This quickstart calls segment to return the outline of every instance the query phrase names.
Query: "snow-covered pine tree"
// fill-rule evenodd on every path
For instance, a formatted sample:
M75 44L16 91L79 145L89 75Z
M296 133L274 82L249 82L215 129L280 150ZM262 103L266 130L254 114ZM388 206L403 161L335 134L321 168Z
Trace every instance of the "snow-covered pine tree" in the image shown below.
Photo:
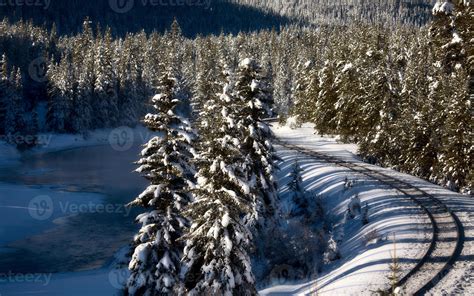
M161 74L165 69L161 69L162 66L164 66L159 55L155 53L160 50L163 40L162 42L163 37L157 32L153 32L149 37L146 44L144 58L143 73L143 77L146 83L146 87L149 92L151 97L155 93L159 85L159 78Z
M71 118L75 118L71 123L73 131L78 133L85 134L89 129L93 128L92 109L92 101L94 93L94 84L95 80L94 75L94 59L93 50L89 49L82 64L81 70L78 77L75 78L77 82L77 87L76 94L73 99L71 109Z
M5 123L5 134L9 136L12 143L18 146L24 145L26 143L15 143L15 136L22 135L26 132L27 125L24 117L25 115L25 107L23 101L23 92L22 79L20 69L16 69L15 66L12 70L8 85L7 94L7 103Z
M136 102L138 110L138 114L142 114L147 112L148 107L146 102L149 97L149 93L153 93L153 88L150 88L151 84L146 75L145 70L147 62L146 60L146 56L148 53L148 49L143 47L143 43L148 43L147 35L142 31L143 36L142 39L135 43L135 45L138 49L137 55L140 55L142 60L140 62L141 64L137 73L138 86L139 86L137 90L139 98L138 102Z
M14 108L15 120L14 119L16 129L15 132L23 135L26 133L27 125L26 118L25 120L26 110L24 101L23 90L23 79L22 74L20 68L14 68L12 72L12 79L14 90L13 104Z
M440 163L440 167L437 178L444 185L452 190L460 190L464 192L474 192L474 173L471 171L474 166L474 147L472 144L474 140L474 132L472 127L474 126L474 119L472 115L472 100L469 99L467 72L461 68L456 70L456 73L450 76L447 84L449 87L445 94L450 96L450 104L447 104L447 115L444 124L442 139L442 146L439 157Z
M300 166L298 160L296 159L290 173L290 181L288 184L288 188L291 193L291 197L293 204L293 208L291 214L293 217L297 216L301 216L307 214L308 208L308 204L307 199L303 185L302 173L303 171Z
M308 73L309 77L308 78L308 88L306 92L307 94L307 106L306 108L308 115L304 116L305 122L314 122L316 115L316 107L318 103L319 95L321 91L319 74L319 70L316 66L313 61Z
M91 27L92 21L90 21L89 17L86 17L83 22L82 25L82 31L78 38L79 38L78 45L79 45L75 52L77 58L82 57L87 54L88 54L87 49L93 49L94 47L94 40L93 31Z
M71 103L71 118L75 118L71 122L71 128L73 132L84 134L92 128L92 108L91 106L94 93L94 87L92 81L93 77L91 76L91 72L87 71L82 71L79 77L79 81L77 81L77 91Z
M183 61L188 57L191 59L189 52L189 47L183 35L179 23L175 17L171 25L170 31L165 34L165 41L168 54L164 57L169 65L174 65L175 73L175 77L177 80L177 84L180 96L183 97L186 102L181 106L182 112L189 113L188 116L191 116L190 100L192 96L192 91L191 82L185 74L187 66ZM193 73L195 71L187 71Z
M425 61L432 60L432 51L427 41L428 35L420 37L416 42L412 44L408 51L407 65L404 74L402 89L400 93L402 111L399 119L397 122L397 133L395 137L398 141L398 146L403 149L399 156L399 167L402 171L413 173L419 157L424 145L426 137L424 130L420 126L427 123L425 119L420 118L422 107L425 103L425 99L430 95L429 86L432 73L433 65ZM419 73L424 73L429 79L419 79Z
M165 35L165 39L168 55L166 56L167 60L167 63L171 65L175 65L176 72L181 73L182 68L183 64L183 52L182 48L185 40L180 26L177 19L174 18L169 31Z
M7 110L10 100L8 88L9 83L8 78L8 65L7 58L4 53L0 62L0 135L5 135L5 129Z
M245 58L239 64L234 91L234 97L243 105L236 116L238 121L237 123L242 134L240 141L242 154L246 156L246 166L248 181L255 189L255 217L249 219L249 223L253 224L259 221L264 224L267 220L275 218L276 211L277 189L276 181L274 177L275 166L274 161L277 159L275 155L271 140L273 136L271 130L263 120L272 116L273 98L269 92L266 79L263 77L261 68L255 60Z
M387 67L387 71L390 71L389 75L391 87L388 88L391 89L386 101L393 104L387 105L383 105L397 112L385 112L380 114L384 120L382 124L390 126L386 128L381 128L381 130L387 129L387 135L383 138L391 142L386 142L378 150L383 156L385 163L400 170L405 161L404 158L409 145L408 137L410 132L409 131L413 126L413 116L414 108L412 95L407 92L412 91L407 88L406 78L410 75L408 69L409 55L413 54L411 46L417 43L410 40L403 35L404 31L400 30L388 41L389 45L389 57L386 61ZM389 145L391 149L384 149ZM421 55L418 52L417 56Z
M195 120L200 121L204 109L207 102L211 101L212 99L219 90L216 90L216 84L213 79L216 75L216 66L213 61L218 53L216 48L212 41L208 39L202 40L198 39L196 42L198 47L198 52L196 68L197 68L197 74L195 80L192 104Z
M440 59L444 70L448 73L453 71L457 64L461 64L468 68L474 62L467 63L467 58L474 56L474 51L472 44L474 15L472 5L467 0L438 0L433 9L434 20L430 28L430 35L435 46L439 52L438 58Z
M118 102L118 80L116 70L114 66L114 53L111 32L110 28L108 28L104 37L98 40L98 44L96 52L95 83L95 89L94 108L96 111L95 118L96 122L95 125L97 128L106 127L112 127L117 125L120 119L119 117Z
M292 72L290 68L289 62L290 60L288 51L285 47L282 53L280 53L278 61L275 75L274 88L274 95L277 114L281 117L286 117L288 114L291 107L291 103L290 96L291 98L292 76Z
M181 270L181 259L184 243L179 240L189 225L188 221L183 215L184 208L193 200L190 191L193 186L193 176L195 172L191 162L195 154L192 144L195 139L196 135L189 122L178 111L183 99L177 96L176 80L172 71L168 69L160 78L159 94L151 100L156 113L146 115L144 122L156 136L150 140L141 153L142 159L137 163L141 166L136 170L143 174L150 181L151 185L129 205L134 206L141 206L149 211L137 216L137 222L141 223L142 227L134 239L134 250L129 267L131 274L127 284L127 291L129 295L175 295L182 288L180 276Z
M328 241L326 250L323 256L324 259L323 259L326 264L341 259L341 253L340 255L339 245L334 233L330 233Z
M297 70L295 75L296 77L295 85L292 91L292 100L293 104L290 111L292 116L296 116L298 120L298 124L307 122L311 119L311 115L310 108L311 110L310 95L309 89L311 82L311 71L313 65L311 61L305 61L298 64Z
M357 70L352 62L339 62L339 71L336 77L335 82L338 96L338 100L335 105L336 110L337 132L341 136L344 141L353 140L358 127L357 123L358 117L358 104L359 92L364 88L359 85Z
M140 106L143 102L141 97L146 94L140 94L140 85L141 75L138 71L137 50L134 45L134 40L128 35L123 42L118 67L118 77L119 83L118 88L119 90L118 101L120 117L120 123L129 126L133 126L137 121L138 114L141 114ZM158 73L165 73L159 66L154 70ZM159 88L160 81L158 81L155 87Z
M474 97L474 13L472 3L462 0L439 0L433 8L434 20L430 29L430 37L435 47L436 57L438 63L446 75L438 78L437 84L433 95L443 97L445 101L446 114L441 136L442 142L439 153L439 167L433 171L433 179L440 181L452 189L472 192L474 179L472 171L474 152L472 145L473 138L472 129L472 101Z
M230 67L226 58L226 52L224 48L218 51L218 61L216 66L217 75L214 81L208 86L213 88L209 91L210 96L207 97L207 101L203 102L202 111L199 113L198 126L201 144L205 148L207 140L215 138L219 136L219 131L221 127L215 119L215 114L219 113L222 106L219 94L225 88L228 94L232 93L233 81L233 75L231 72Z
M63 133L68 132L68 122L71 109L71 93L73 80L71 76L72 72L72 63L63 55L60 63L51 65L47 72L49 84L49 89L50 95L48 103L48 108L46 116L46 123L48 131Z
M237 102L230 94L231 86L229 74L226 70L220 77L226 79L219 97L208 102L205 108L213 115L212 123L205 127L207 131L201 141L200 168L198 175L198 187L195 193L196 201L187 209L187 214L193 223L189 233L185 236L186 242L185 255L183 259L186 268L184 273L185 277L186 291L188 295L257 295L248 251L252 241L252 235L247 226L243 223L242 218L252 213L252 202L250 184L247 183L246 173L243 167L246 160L240 149L239 132L234 112Z
M440 168L439 157L442 141L441 141L447 114L446 105L449 98L445 92L448 82L443 77L443 68L437 63L431 67L432 74L429 86L428 96L425 98L420 97L419 100L424 100L421 104L421 109L416 116L415 129L416 140L415 141L418 152L414 157L413 169L412 173L427 179L434 179L439 173Z
M335 133L337 128L336 113L335 107L338 99L337 90L335 84L335 66L333 61L328 59L324 63L323 68L318 72L319 82L319 92L315 95L317 96L316 101L314 114L312 120L315 125L315 129L322 135Z
M272 51L271 44L269 43L268 42L266 50L265 48L263 53L261 65L262 65L262 75L267 78L268 84L268 89L269 93L273 95L274 91L274 71Z
M97 123L93 120L96 110L92 108L94 100L95 69L95 54L96 48L95 43L90 25L90 21L87 18L83 23L83 29L81 33L74 42L74 46L67 49L62 58L65 58L73 65L71 73L68 74L68 77L73 79L74 83L72 88L73 94L71 101L71 109L70 118L74 118L70 121L71 131L77 133L86 134L89 129L99 128L93 124Z
M191 119L193 113L191 101L193 94L193 87L195 82L196 74L196 63L183 62L183 64L180 70L180 83L183 96L187 98L186 102L184 106L183 110ZM183 48L183 61L193 61L195 57L195 49L194 45L190 42L185 42Z
M361 105L361 117L358 121L356 132L358 136L360 148L360 152L362 156L372 158L381 164L386 165L394 164L390 160L398 154L394 151L396 147L392 141L394 124L399 115L398 107L399 101L398 97L399 93L395 79L397 76L391 68L390 64L386 62L385 58L381 53L385 51L375 49L367 59L371 65L367 67L371 71L364 74L364 80L363 84L366 88L358 101Z

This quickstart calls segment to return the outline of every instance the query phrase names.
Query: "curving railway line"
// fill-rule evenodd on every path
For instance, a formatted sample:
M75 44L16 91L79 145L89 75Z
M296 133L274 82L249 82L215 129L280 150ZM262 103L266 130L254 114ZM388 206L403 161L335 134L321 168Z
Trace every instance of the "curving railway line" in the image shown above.
M414 267L399 281L397 286L403 288L404 293L411 295L425 295L445 276L446 276L460 256L463 248L464 240L464 228L458 217L445 205L440 200L424 191L404 181L392 176L390 176L373 166L368 165L364 163L345 161L338 158L290 144L277 139L277 143L286 148L297 151L320 160L346 168L354 172L365 175L397 190L408 197L421 207L431 222L431 240L428 248L425 254ZM387 293L393 292L389 289Z

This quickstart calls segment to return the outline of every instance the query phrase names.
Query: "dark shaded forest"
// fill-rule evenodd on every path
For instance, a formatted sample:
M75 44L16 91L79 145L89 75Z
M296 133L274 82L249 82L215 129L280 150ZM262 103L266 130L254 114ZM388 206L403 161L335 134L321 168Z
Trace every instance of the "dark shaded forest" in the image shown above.
M346 24L357 20L371 23L380 22L388 24L410 24L422 26L431 20L431 9L434 1L408 0L381 0L375 1L353 0L303 0L285 1L263 0L187 0L183 1L169 0L102 0L90 1L68 0L34 0L32 4L3 0L0 4L0 17L7 17L14 22L21 20L32 20L33 24L51 29L54 24L59 35L67 35L79 33L83 20L87 17L95 24L105 27L111 27L113 35L119 36L144 30L147 34L153 31L163 32L168 28L174 18L178 19L185 36L191 37L210 34L248 32L263 29L279 28L291 24L302 24L318 26L322 24Z
M110 27L113 35L122 37L129 33L144 31L150 33L154 31L163 32L168 29L175 18L179 21L185 36L192 37L199 35L218 34L222 31L226 33L237 33L241 31L251 31L268 28L284 26L296 22L287 17L270 11L266 11L250 6L243 6L224 0L204 0L184 1L185 5L177 5L175 0L166 1L110 0L84 1L67 0L39 0L38 5L28 6L0 6L0 16L7 17L14 22L21 20L32 20L33 24L51 29L54 25L59 35L67 35L76 34L81 31L83 20L87 17L95 26Z

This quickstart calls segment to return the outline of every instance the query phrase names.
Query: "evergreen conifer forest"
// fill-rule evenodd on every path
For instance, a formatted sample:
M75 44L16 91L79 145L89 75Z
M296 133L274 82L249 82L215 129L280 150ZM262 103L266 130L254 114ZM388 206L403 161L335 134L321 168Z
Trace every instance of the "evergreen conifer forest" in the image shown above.
M32 5L13 1L0 3L0 141L20 154L29 155L38 149L38 138L46 134L56 136L74 135L87 140L97 131L121 128L145 128L151 136L136 157L135 173L144 177L148 185L140 194L128 197L127 207L139 212L135 220L139 227L129 241L126 263L127 275L120 291L127 295L258 295L260 290L272 286L271 278L276 265L288 264L309 278L316 278L323 265L344 258L338 246L342 241L324 206L325 190L308 189L308 164L304 159L284 160L273 126L289 126L296 131L311 125L313 137L335 138L339 144L356 145L358 160L420 178L471 198L474 190L474 112L474 13L472 0L376 0L297 0L289 1L246 0L184 1L181 6L169 0L165 4L152 1L83 1L43 0ZM351 197L344 221L364 216L362 225L370 225L373 208L356 195ZM344 193L354 185L346 177ZM286 194L292 207L285 213ZM33 141L18 141L27 137Z

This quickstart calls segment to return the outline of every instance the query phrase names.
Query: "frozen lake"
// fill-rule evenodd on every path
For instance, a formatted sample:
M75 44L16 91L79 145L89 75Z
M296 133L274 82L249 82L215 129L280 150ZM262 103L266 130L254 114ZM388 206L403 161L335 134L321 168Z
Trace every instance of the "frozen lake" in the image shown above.
M10 272L19 273L52 273L89 270L99 268L108 264L119 249L130 242L137 227L133 222L138 210L131 211L123 206L143 190L147 184L146 180L133 172L140 149L138 145L124 152L115 151L108 145L87 147L43 154L37 154L23 157L18 165L0 169L0 273Z

